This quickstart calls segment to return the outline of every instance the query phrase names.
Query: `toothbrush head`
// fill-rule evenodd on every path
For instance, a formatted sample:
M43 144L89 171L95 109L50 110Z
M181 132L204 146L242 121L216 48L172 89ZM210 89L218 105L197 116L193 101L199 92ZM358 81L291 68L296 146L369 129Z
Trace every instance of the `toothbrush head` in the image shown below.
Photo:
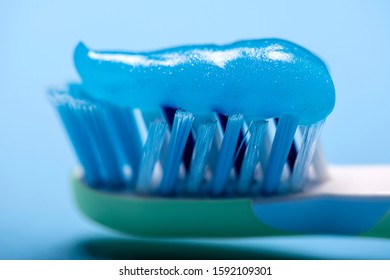
M96 198L95 202L107 198L107 205L114 201L122 206L129 201L135 202L137 211L143 211L141 205L158 204L156 209L167 207L176 212L182 201L193 205L185 211L192 211L199 206L216 213L221 210L209 206L216 202L239 208L246 208L252 199L299 192L304 189L308 180L324 180L326 173L321 155L316 149L320 132L326 118L334 108L335 94L333 83L325 64L311 52L293 43L277 39L243 41L223 46L212 45L186 46L150 52L113 52L89 50L82 42L76 47L74 55L75 65L82 80L82 84L70 84L66 90L52 90L49 95L62 120L82 167L82 174L75 177L74 182L76 197L84 212L93 213L88 197ZM101 222L119 230L118 225L110 225L112 219L107 217Z

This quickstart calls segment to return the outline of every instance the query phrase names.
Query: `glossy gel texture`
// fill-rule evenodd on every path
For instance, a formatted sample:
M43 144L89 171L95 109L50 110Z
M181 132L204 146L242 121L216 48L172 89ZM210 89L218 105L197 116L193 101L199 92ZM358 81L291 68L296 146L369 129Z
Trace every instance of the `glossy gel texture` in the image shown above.
M247 118L264 119L291 116L298 120L298 124L312 124L324 119L331 113L335 102L335 92L333 82L325 64L316 56L307 50L293 43L278 39L255 40L242 41L222 46L214 45L185 46L149 52L113 52L89 50L82 42L75 49L74 60L77 71L81 77L84 90L91 98L125 107L140 108L144 110L165 106L186 110L194 113L212 111L227 115L242 114Z

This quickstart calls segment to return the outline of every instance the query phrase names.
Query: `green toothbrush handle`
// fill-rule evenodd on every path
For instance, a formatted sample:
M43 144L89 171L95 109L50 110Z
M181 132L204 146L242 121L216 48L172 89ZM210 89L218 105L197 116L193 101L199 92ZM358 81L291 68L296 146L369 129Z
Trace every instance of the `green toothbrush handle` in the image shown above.
M296 235L300 233L272 228L257 218L253 211L251 199L226 199L220 200L204 199L200 200L192 199L168 199L133 196L101 192L90 188L74 176L72 180L73 189L77 205L86 216L99 223L114 230L134 236L151 237L239 237L262 236ZM365 236L390 237L390 210L373 228L361 234Z

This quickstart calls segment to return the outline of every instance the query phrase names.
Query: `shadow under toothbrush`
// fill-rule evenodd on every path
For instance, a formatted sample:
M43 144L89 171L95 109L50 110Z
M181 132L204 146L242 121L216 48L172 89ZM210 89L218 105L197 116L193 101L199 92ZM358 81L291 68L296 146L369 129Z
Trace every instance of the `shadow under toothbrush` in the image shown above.
M276 259L390 259L390 243L384 239L378 238L373 238L337 236L297 236L291 237L251 238L237 239L222 239L217 240L207 239L182 240L178 239L164 239L112 238L93 238L84 240L77 245L79 254L88 259L143 260L202 259L208 260L219 259L265 259L269 260ZM319 251L318 247L323 247Z
M207 260L220 259L305 259L307 256L274 250L268 248L256 249L245 246L235 245L235 241L189 241L173 240L143 239L131 238L127 239L113 238L96 239L86 240L80 244L82 251L88 256L94 259L119 259L142 260L154 259L159 260L182 259L203 259Z

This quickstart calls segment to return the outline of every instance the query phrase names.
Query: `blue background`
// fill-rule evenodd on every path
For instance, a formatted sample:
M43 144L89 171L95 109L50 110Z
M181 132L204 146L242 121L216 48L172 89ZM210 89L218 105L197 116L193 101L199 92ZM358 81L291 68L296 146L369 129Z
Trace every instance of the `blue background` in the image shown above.
M334 112L328 120L323 136L323 143L328 161L332 163L390 163L390 109L390 1L206 1L123 1L111 0L103 4L96 1L0 1L0 259L79 258L142 258L185 257L190 248L199 257L256 257L343 258L390 258L390 240L329 236L251 239L224 241L154 241L130 239L99 227L79 214L73 203L69 186L69 174L77 162L54 110L49 105L46 94L47 87L78 79L72 64L72 50L79 40L96 49L118 49L141 50L196 43L225 43L241 39L278 37L294 41L318 54L329 66L337 91L337 104Z

